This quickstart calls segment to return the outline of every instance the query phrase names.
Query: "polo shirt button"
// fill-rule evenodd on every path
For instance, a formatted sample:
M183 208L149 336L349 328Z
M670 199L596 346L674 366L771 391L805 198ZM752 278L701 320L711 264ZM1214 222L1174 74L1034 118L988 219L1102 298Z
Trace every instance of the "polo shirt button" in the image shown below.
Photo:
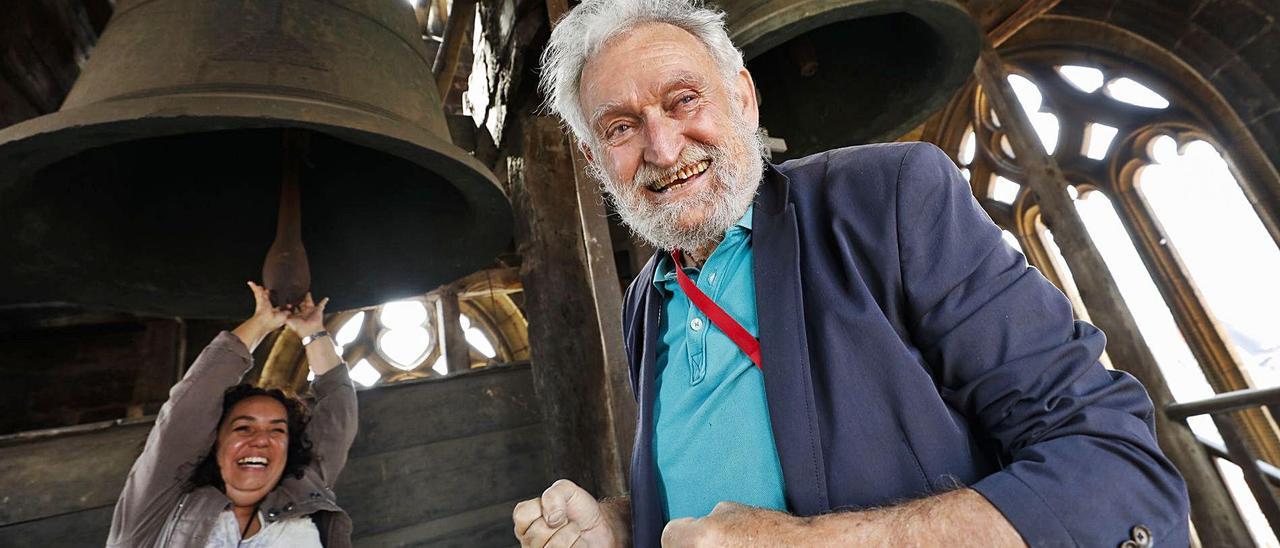
M701 318L693 318L690 322L690 328L694 331L700 331L703 326L703 322Z

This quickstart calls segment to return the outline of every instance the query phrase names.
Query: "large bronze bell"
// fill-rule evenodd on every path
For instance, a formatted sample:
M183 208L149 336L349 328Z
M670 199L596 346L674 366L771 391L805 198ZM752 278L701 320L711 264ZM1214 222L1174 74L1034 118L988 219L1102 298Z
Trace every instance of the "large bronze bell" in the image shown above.
M773 155L775 160L798 157L838 147L896 138L920 123L947 100L972 72L981 44L981 36L965 8L950 0L715 0L725 12L732 40L742 49L760 94L762 127L788 144L786 153Z
M69 302L90 306L191 317L235 317L252 310L245 281L261 278L266 253L276 235L283 175L296 178L301 217L301 235L315 293L332 297L331 309L358 307L419 293L490 263L510 239L510 205L490 171L451 143L426 53L410 4L401 0L118 0L113 17L60 111L0 130L0 303Z

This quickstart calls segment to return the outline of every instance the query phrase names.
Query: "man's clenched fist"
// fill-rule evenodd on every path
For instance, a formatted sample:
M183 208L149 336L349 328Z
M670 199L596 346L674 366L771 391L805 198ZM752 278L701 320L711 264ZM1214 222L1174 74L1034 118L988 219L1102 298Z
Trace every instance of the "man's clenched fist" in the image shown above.
M622 545L627 533L620 528L629 522L629 502L600 503L589 493L569 480L561 479L552 484L540 497L524 501L516 505L513 512L514 532L524 548L563 547L611 548Z

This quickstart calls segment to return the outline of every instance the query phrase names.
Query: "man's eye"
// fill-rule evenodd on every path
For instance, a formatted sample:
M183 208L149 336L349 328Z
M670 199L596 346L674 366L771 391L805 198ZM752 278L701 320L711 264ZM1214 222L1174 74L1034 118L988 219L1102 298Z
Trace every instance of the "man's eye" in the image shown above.
M626 131L630 130L632 126L627 123L620 123L611 127L607 135L607 136L611 138L615 138L619 136Z
M689 94L683 96L679 98L679 103L685 105L690 104L696 100L697 96L693 94Z
M243 426L238 426L234 428L233 429L234 432L243 433L243 432L247 432L251 429L247 426L241 425Z
M287 435L287 431L286 431L282 429L277 429L273 430L274 435L275 434Z

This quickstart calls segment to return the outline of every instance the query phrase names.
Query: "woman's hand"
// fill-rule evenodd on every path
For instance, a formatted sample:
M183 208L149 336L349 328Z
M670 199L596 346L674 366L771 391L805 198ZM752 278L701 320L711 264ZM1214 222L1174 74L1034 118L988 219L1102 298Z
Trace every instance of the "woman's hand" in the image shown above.
M303 301L295 312L289 315L285 325L301 339L324 330L324 309L328 302L327 298L316 304L308 292ZM305 347L308 366L318 376L325 374L342 363L342 359L338 354L333 341L325 336L323 341L315 341Z
M283 326L290 314L286 309L273 307L270 300L270 290L251 281L248 283L254 295L255 303L255 311L251 320L256 321L270 332Z
M299 338L304 338L317 332L324 330L323 318L328 299L324 299L317 305L313 300L311 294L307 293L303 301L299 306L297 310L287 316L285 323Z
M269 290L251 281L248 284L253 293L255 301L255 310L253 316L232 331L236 336L240 338L251 353L266 335L284 325L289 316L288 311L273 307L270 301Z

